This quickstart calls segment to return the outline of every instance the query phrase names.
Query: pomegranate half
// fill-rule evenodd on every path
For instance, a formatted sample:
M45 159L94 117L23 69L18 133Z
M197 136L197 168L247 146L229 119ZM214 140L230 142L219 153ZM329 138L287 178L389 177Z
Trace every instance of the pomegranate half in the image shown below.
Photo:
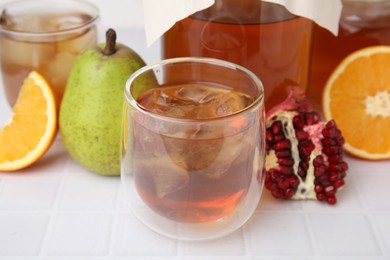
M295 86L291 88L289 95L285 101L273 108L267 113L266 134L266 168L265 187L270 190L273 196L277 198L290 199L312 199L321 201L325 201L330 204L336 204L336 193L345 183L346 172L348 168L347 164L343 159L343 149L344 139L340 131L333 120L327 122L321 121L319 113L313 111L301 88Z

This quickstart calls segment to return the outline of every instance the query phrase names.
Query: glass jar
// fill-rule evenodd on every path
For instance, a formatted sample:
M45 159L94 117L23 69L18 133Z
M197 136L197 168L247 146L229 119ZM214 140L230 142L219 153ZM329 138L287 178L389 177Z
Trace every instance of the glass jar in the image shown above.
M311 36L312 22L308 19L291 14L285 7L272 3L255 0L216 0L212 6L196 13L176 23L163 37L163 58L169 58L190 56L219 58L239 64L251 70L260 78L264 86L266 108L270 108L284 99L287 94L286 88L292 84L299 84L303 89L307 86L311 44Z
M338 64L346 57L353 52L366 47L378 45L390 45L390 0L343 0L343 8L340 23L338 36L335 36L328 31L318 26L314 26L313 41L313 48L309 82L309 86L307 90L308 97L314 106L320 109L323 89L329 77Z
M166 60L144 67L133 74L126 83L121 166L121 179L126 201L140 221L155 232L172 238L184 240L207 240L214 239L227 235L241 227L250 217L258 206L264 183L265 143L265 119L262 84L258 78L248 70L235 64L217 59L195 58L179 58ZM181 77L169 76L173 74Z

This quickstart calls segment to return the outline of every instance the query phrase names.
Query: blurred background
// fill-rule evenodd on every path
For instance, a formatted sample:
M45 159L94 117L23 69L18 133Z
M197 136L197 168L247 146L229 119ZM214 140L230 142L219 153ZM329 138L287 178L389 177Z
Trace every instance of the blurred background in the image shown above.
M99 42L104 41L104 34L107 29L112 28L117 31L117 41L125 44L134 50L144 59L146 63L152 63L160 59L160 42L158 41L148 48L146 45L146 41L143 28L144 24L142 0L88 0L92 3L97 6L100 10L101 17L100 21ZM11 109L6 101L3 89L1 74L0 75L0 126L4 125L5 123L11 115ZM8 2L12 2L12 0L0 0L0 6Z

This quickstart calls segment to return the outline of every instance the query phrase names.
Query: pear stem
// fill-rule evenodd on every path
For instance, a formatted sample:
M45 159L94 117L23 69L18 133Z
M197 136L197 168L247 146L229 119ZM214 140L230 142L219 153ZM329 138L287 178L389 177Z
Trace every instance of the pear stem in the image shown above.
M109 56L115 53L116 51L116 34L115 30L114 30L110 28L110 29L107 30L106 35L106 44L104 49L103 50L103 54Z

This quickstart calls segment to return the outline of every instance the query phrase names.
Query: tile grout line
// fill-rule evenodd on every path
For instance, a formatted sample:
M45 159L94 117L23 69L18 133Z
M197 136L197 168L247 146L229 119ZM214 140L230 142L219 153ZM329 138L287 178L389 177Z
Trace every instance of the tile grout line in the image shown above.
M375 239L381 253L382 253L382 257L389 257L387 249L385 245L384 246L384 241L383 241L379 238L383 238L382 232L380 230L378 226L378 224L372 212L367 212L367 217L369 221L369 225L373 233Z
M319 252L317 239L315 235L315 234L310 217L308 216L311 215L310 209L308 212L306 205L303 205L301 210L303 211L303 216L305 220L305 225L307 229L308 234L310 241L311 247L313 251L313 255L315 258L316 259L320 256Z
M50 216L49 222L48 222L44 238L42 242L40 251L39 256L42 257L46 257L47 255L47 251L48 247L49 239L53 231L54 225L56 220L59 213L58 211L60 207L61 200L65 184L66 184L67 177L66 173L70 166L71 162L72 164L72 160L68 155L67 160L65 166L60 174L61 174L60 178L60 182L58 186L58 191L57 191L55 200L49 214Z
M367 200L362 192L358 183L355 179L355 178L350 180L354 186L354 187L357 192L357 196L358 196L363 208L362 212L366 215L369 223L369 226L374 236L376 244L378 245L379 249L382 254L382 256L386 256L387 252L385 245L384 246L380 239L381 235L381 234L377 229L376 224L377 224L373 216L373 212L370 211L369 208Z
M117 237L117 230L119 214L118 215L119 212L121 200L121 195L120 197L121 191L121 183L120 181L119 186L116 192L116 200L115 207L112 214L112 219L110 236L109 241L108 252L108 257L114 259L115 259L114 251L115 251L114 245L116 244L115 241Z

